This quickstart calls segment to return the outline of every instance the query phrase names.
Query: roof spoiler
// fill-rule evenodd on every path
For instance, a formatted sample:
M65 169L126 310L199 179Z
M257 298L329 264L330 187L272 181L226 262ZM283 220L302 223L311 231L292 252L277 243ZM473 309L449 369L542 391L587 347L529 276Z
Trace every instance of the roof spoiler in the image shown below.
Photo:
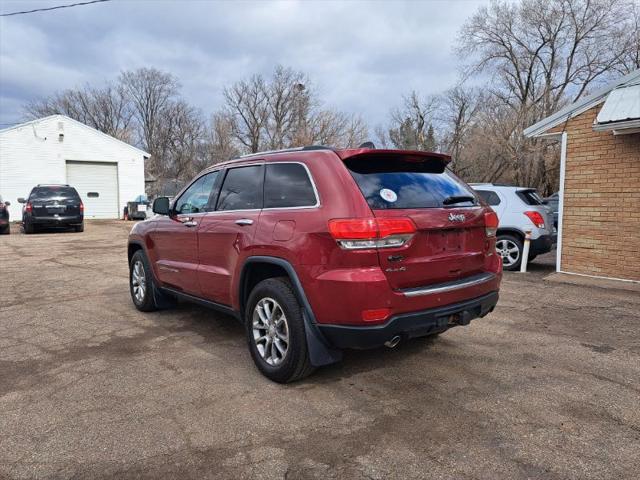
M404 160L411 162L438 162L445 166L451 161L451 156L446 154L431 152L412 150L378 149L361 148L354 149L336 150L335 152L343 161L349 159L391 157L403 157Z

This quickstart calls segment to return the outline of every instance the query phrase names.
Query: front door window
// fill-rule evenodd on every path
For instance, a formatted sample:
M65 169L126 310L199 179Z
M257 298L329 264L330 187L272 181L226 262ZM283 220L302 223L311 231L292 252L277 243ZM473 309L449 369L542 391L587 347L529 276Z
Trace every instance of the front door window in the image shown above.
M214 184L219 172L217 171L204 175L194 182L180 197L176 202L174 208L176 214L185 214L204 213L211 210L210 205L210 199Z

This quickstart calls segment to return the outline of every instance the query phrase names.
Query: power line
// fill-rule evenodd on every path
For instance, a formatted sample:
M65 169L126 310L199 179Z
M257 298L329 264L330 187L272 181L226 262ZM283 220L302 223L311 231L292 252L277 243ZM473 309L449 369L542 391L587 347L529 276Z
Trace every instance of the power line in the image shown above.
M0 17L4 17L18 15L34 13L38 12L55 10L60 9L86 5L105 2L109 1L111 0L92 0L83 2L65 5L35 9L26 11L22 11L0 14Z

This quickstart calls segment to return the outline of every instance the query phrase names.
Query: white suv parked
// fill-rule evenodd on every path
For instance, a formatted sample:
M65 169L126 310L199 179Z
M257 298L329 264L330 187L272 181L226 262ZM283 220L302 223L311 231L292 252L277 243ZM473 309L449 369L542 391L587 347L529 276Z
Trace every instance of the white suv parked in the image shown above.
M471 184L472 187L484 201L492 207L499 217L499 227L497 233L496 251L502 256L504 270L518 270L521 263L525 232L530 230L531 234L530 250L528 260L531 261L539 254L545 253L551 250L556 234L554 224L553 215L535 189L494 184Z

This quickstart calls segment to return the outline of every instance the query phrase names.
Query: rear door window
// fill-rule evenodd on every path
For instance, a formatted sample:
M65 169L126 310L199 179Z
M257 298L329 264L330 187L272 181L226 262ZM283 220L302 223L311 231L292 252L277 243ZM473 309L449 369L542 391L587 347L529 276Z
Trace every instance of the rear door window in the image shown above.
M345 164L372 209L403 209L455 207L473 206L478 204L477 198L473 190L448 170L431 162L414 162L392 157L373 158L345 160Z
M303 165L294 163L275 163L266 165L264 193L264 208L289 208L314 206L317 202L314 189L306 169Z
M231 168L228 170L221 189L216 210L220 211L261 209L263 201L263 187L264 173L262 164L243 167Z

